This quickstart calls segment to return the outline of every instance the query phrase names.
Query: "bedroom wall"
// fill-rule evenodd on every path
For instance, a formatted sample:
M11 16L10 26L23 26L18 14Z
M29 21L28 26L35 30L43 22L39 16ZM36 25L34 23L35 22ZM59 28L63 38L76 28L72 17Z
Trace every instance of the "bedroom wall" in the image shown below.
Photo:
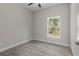
M27 9L26 8L26 7L20 4L0 4L0 51L6 49L8 46L8 48L12 46L10 45L14 46L21 42L26 41L24 42L31 40L32 38L32 12Z
M33 24L33 36L34 38L32 39L46 42L53 43L65 46L70 46L70 5L68 4L63 4L61 5L57 5L59 6L52 7L38 11L34 12L33 15L33 21L34 19ZM47 17L52 17L53 16L60 16L60 21L61 25L60 26L61 34L61 38L59 39L47 38Z

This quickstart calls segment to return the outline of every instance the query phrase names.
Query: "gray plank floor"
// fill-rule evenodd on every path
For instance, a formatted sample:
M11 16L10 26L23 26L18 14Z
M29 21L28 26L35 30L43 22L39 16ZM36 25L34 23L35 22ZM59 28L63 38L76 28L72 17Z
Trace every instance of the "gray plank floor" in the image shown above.
M27 43L26 43L11 49L5 51L0 53L0 56L71 56L72 55L71 52L70 48L65 47L53 44L45 43L46 42L35 41L31 41Z

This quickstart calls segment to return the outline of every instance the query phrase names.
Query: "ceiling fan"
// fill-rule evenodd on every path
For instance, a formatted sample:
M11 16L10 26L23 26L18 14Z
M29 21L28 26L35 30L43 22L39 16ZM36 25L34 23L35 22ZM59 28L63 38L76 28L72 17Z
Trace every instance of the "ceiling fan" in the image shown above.
M30 6L35 3L30 3L28 4L26 5L28 6ZM41 4L39 3L37 4L39 8L41 8Z

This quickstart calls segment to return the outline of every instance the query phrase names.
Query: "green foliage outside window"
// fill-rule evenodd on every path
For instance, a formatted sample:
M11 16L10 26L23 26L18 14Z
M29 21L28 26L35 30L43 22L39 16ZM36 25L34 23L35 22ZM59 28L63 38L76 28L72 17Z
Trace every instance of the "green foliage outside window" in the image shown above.
M48 25L48 33L51 35L56 37L59 36L60 32L59 25L60 20L59 22L59 17L51 17L53 18L49 18Z

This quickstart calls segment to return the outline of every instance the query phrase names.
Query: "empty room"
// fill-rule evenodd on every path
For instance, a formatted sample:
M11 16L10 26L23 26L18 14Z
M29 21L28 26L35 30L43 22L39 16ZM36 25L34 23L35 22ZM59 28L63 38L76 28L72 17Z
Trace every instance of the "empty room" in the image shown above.
M79 22L78 24L79 20L79 3L0 3L0 56L79 56Z

